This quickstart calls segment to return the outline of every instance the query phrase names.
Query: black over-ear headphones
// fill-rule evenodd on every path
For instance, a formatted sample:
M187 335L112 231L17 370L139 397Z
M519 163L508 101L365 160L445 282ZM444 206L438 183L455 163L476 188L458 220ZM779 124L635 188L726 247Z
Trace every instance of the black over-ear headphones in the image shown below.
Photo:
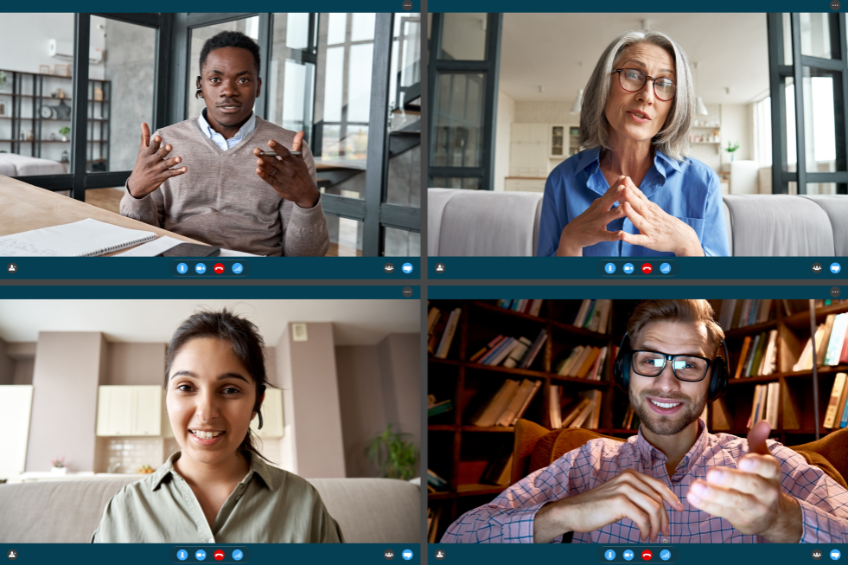
M728 361L729 357L726 342L721 339L721 345L723 352L723 357L717 357L711 364L712 371L707 400L711 402L723 396L726 392L728 381ZM622 388L625 392L629 392L629 385L631 369L632 351L628 334L625 333L613 366L613 374L614 382Z

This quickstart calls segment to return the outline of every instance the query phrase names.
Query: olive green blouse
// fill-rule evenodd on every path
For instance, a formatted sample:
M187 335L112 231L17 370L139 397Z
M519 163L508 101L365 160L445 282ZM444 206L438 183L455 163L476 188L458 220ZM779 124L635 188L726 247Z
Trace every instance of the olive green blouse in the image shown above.
M248 453L250 470L221 508L211 528L194 493L186 482L176 471L173 464L182 454L177 451L153 475L127 485L113 497L107 505L100 523L90 541L100 543L184 543L194 544L217 543L340 543L344 541L340 528L328 512L315 488L303 478L268 464L259 457Z

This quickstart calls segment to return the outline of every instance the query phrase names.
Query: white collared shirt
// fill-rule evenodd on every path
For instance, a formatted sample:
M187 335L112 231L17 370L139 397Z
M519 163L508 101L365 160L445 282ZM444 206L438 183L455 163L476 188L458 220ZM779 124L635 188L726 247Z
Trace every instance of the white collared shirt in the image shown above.
M252 112L250 117L246 123L242 126L235 136L229 139L225 139L222 135L211 127L205 117L205 107L198 119L198 123L202 132L216 144L222 151L226 151L239 143L245 137L255 129L256 125L256 114Z

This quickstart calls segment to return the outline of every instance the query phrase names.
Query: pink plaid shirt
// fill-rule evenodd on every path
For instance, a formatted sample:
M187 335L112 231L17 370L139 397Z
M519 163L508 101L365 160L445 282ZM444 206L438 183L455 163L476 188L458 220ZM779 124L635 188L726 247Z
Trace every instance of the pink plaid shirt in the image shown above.
M748 452L747 439L727 434L710 434L699 419L700 436L678 466L673 476L668 475L665 455L646 441L640 432L623 443L607 439L595 439L567 453L547 467L533 473L510 487L490 503L466 513L450 526L442 539L442 543L533 543L535 514L547 503L583 493L595 488L629 468L662 481L680 500L685 509L680 513L667 506L670 523L671 538L661 537L662 543L767 543L764 537L743 534L732 527L729 521L698 510L687 502L689 485L697 478L705 479L708 468L719 466L736 468L738 460ZM810 466L801 455L773 440L767 440L767 446L780 463L783 474L781 483L784 491L799 500L803 518L802 543L848 543L848 492L817 467ZM573 543L640 543L640 529L629 519L623 519L599 530L573 534Z

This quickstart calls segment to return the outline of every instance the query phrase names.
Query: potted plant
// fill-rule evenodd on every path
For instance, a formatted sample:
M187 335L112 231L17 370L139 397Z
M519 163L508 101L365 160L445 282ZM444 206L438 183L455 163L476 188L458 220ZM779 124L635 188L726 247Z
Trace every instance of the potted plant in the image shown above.
M381 477L408 480L418 475L418 447L407 439L411 434L392 431L392 426L390 422L383 433L374 437L369 441L366 452L371 462L379 466Z
M67 474L67 468L64 461L64 455L63 457L51 460L51 473L63 475Z
M71 132L71 128L66 126L63 126L63 127L59 129L59 134L62 135L62 139L63 143L68 141L67 136Z
M731 160L732 161L736 160L735 159L735 153L740 147L740 145L737 140L737 142L733 143L729 141L728 140L728 144L725 150L730 154Z

